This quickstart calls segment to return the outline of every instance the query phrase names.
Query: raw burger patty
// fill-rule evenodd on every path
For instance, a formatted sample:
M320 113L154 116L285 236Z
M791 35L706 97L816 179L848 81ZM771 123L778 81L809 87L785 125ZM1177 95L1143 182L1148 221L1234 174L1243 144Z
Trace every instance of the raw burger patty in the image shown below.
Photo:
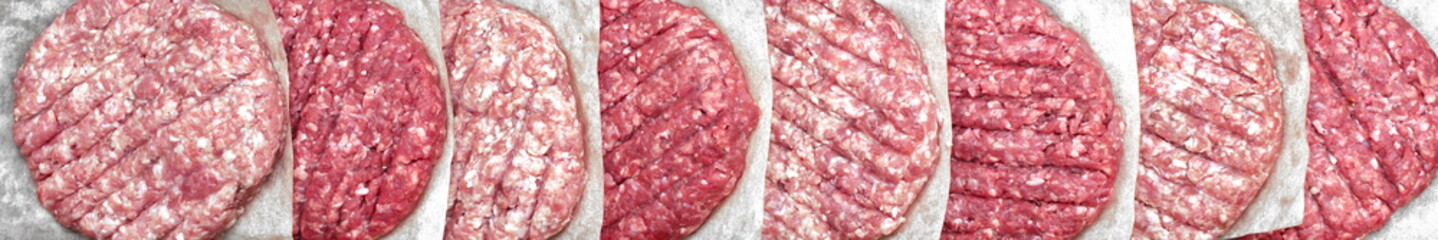
M64 12L37 38L15 79L14 138L35 179L38 198L59 223L88 237L100 239L196 239L217 237L239 216L273 165L284 139L284 96L279 94L281 85L252 28L204 0L134 1L81 0Z
M442 2L444 49L451 78L449 84L455 107L456 148L452 164L450 201L445 234L448 239L546 239L563 229L569 221L581 196L585 178L583 133L578 118L568 61L550 29L537 18L517 8L491 0L447 0Z
M675 239L692 233L733 190L744 168L749 135L757 123L758 109L751 98L740 66L725 36L697 9L664 0L601 0L601 23L598 67L605 177L605 191L602 239Z
M1220 237L1238 219L1266 182L1278 155L1281 141L1281 86L1275 75L1274 59L1268 44L1237 13L1218 5L1190 0L1140 0L1132 3L1139 68L1142 113L1141 160L1136 189L1135 226L1133 237L1139 239L1210 239Z
M918 47L900 22L887 10L870 0L818 1L811 0L766 0L765 10L774 84L774 114L765 196L763 237L774 239L874 239L891 233L904 223L906 214L932 174L938 153L938 131L940 127L934 96L929 90L926 70L922 64Z
M1249 236L1256 239L1358 239L1382 227L1390 215L1421 193L1434 177L1434 170L1438 165L1438 138L1431 126L1438 125L1438 100L1429 97L1438 87L1438 59L1428 44L1409 23L1390 9L1373 0L1340 1L1314 0L1300 3L1300 13L1303 20L1311 77L1308 116L1309 169L1306 180L1305 219L1298 227Z
M402 24L402 15L398 10L377 0L272 0L288 55L291 104L290 108L294 154L294 237L300 239L372 239L387 234L414 210L429 180L431 168L440 155L445 135L445 104L436 73L436 68L429 58L415 33Z
M982 239L1005 238L1065 239L1074 237L1095 220L1109 202L1121 155L1122 120L1116 107L1111 83L1094 53L1082 37L1051 15L1047 7L1035 0L1002 1L952 0L948 2L947 28L949 92L954 131L948 208L942 235L943 239Z

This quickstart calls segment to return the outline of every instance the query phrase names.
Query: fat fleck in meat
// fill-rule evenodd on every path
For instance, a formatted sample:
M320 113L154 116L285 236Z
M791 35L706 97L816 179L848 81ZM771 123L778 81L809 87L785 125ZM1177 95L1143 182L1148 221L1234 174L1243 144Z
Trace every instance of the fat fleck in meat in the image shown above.
M1382 227L1392 214L1426 189L1438 164L1438 140L1432 128L1438 118L1438 100L1431 96L1438 79L1438 59L1423 37L1404 19L1378 1L1366 0L1304 0L1299 5L1304 27L1311 76L1308 115L1309 168L1306 183L1304 220L1299 226L1245 237L1249 239L1358 239Z
M767 0L765 9L773 77L775 121L772 126L766 187L763 235L765 239L874 239L891 233L904 223L906 214L933 172L937 158L939 121L934 97L927 86L928 80L917 46L904 27L888 10L869 0L820 1L804 0Z
M449 85L455 108L456 147L451 167L450 192L445 237L449 239L547 239L567 226L581 196L585 178L583 132L579 122L568 61L550 29L537 18L524 11L493 0L446 0L441 3L445 56L451 79Z
M216 237L234 222L271 169L284 140L284 97L278 94L282 86L251 27L207 2L194 0L120 1L80 0L60 15L34 42L15 79L14 137L35 181L38 198L60 224L94 239L199 239Z
M663 0L601 0L601 26L598 64L605 179L605 191L602 239L675 239L691 234L732 191L744 168L749 134L755 128L759 112L749 93L742 71L726 37L698 9Z
M300 239L373 239L389 233L414 210L428 183L431 169L442 151L445 134L445 103L434 65L426 53L416 34L402 23L403 16L397 9L376 0L271 0L288 54L290 81L289 96L293 103L290 107L294 155L294 237Z
M1123 124L1114 100L1112 86L1099 61L1083 38L1052 16L1047 7L1034 0L1003 1L949 0L947 7L947 38L949 57L949 100L951 105L954 130L949 198L942 239L992 239L996 238L1061 239L1073 238L1095 220L1109 202L1120 161Z
M1281 85L1275 74L1273 55L1268 44L1237 13L1216 4L1184 0L1144 0L1132 2L1139 68L1142 111L1141 161L1136 188L1135 228L1132 236L1137 239L1214 239L1224 234L1240 216L1264 185L1278 156L1282 133Z

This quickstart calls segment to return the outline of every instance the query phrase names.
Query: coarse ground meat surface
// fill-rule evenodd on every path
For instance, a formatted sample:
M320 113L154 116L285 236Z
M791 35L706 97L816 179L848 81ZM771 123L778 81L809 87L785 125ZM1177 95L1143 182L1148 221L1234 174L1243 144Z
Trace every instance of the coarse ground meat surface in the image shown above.
M739 64L727 39L698 9L665 0L601 0L601 23L598 67L605 177L605 191L602 239L676 239L692 233L733 190L744 169L749 135L756 125L759 111L751 97Z
M1043 4L1033 0L1003 1L951 0L947 6L949 93L954 133L948 207L942 234L942 239L994 239L998 238L1061 239L1073 238L1095 220L1109 202L1120 161L1123 124L1113 96L1113 87L1093 51L1080 35L1063 25Z
M39 200L60 224L93 239L210 239L225 231L240 214L268 174L284 141L284 101L280 82L252 28L209 2L194 0L119 1L80 0L55 19L34 42L15 79L14 137L31 170Z
M1235 223L1267 181L1279 153L1282 133L1281 85L1275 74L1274 56L1269 46L1237 13L1216 4L1186 0L1140 0L1131 3L1137 48L1142 108L1141 160L1136 189L1135 226L1132 237L1138 239L1212 239L1221 236Z
M933 93L929 91L927 72L921 60L919 49L903 25L886 9L870 0L817 1L809 0L765 0L765 10L772 67L775 120L772 126L766 187L763 235L765 239L874 239L891 233L904 223L906 214L932 174L938 157L938 132L940 125Z
M1368 0L1304 0L1299 5L1304 27L1311 77L1307 127L1310 152L1306 182L1304 220L1299 226L1245 237L1249 239L1358 239L1382 227L1390 215L1421 193L1429 184L1438 165L1438 138L1433 129L1438 119L1438 101L1432 94L1438 84L1438 59L1423 37L1404 19L1378 1Z
M380 237L390 232L414 210L428 183L431 170L443 147L446 119L444 95L441 91L435 66L427 55L416 34L402 23L403 16L397 9L377 0L271 0L288 54L290 108L294 154L294 237L300 239L368 239Z
M453 158L445 236L450 239L545 239L559 232L568 224L581 197L585 179L583 130L579 122L568 61L555 36L545 24L527 12L494 0L446 0L441 3L445 56L451 79L449 85L455 108L456 150Z

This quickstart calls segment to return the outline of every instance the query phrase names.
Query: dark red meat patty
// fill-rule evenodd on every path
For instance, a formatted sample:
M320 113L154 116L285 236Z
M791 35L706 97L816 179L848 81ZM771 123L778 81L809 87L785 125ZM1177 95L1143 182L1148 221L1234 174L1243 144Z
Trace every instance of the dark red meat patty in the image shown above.
M449 85L455 107L456 147L451 169L449 205L445 236L450 239L545 239L557 233L568 224L581 197L585 179L583 130L579 122L568 61L555 36L545 24L527 12L493 0L446 0L441 3L445 55L451 78Z
M1438 86L1438 59L1424 38L1404 19L1378 1L1368 0L1305 0L1300 3L1310 68L1311 90L1308 108L1308 135L1309 153L1304 220L1299 226L1263 234L1250 235L1250 239L1358 239L1382 227L1390 215L1421 193L1429 184L1438 165L1438 137L1432 128L1438 124L1438 100L1431 95Z
M1279 154L1282 132L1281 85L1275 74L1274 58L1269 46L1237 13L1216 4L1184 0L1142 0L1131 3L1137 48L1142 109L1141 160L1136 189L1135 226L1133 237L1137 239L1214 239L1224 234L1241 215L1265 184Z
M290 81L289 96L293 103L290 108L294 154L294 237L300 239L372 239L389 233L414 210L429 180L431 169L442 150L446 123L444 96L440 89L435 66L426 53L416 34L402 23L403 17L398 10L377 0L271 0L288 54Z
M60 224L96 239L211 239L227 229L241 213L270 170L284 141L284 96L280 94L282 86L252 28L207 1L194 0L127 1L81 0L62 13L34 42L15 79L14 138L31 171L39 200Z
M1047 7L1035 0L1002 1L952 0L948 2L947 26L949 94L954 130L948 207L942 234L943 239L992 239L996 238L1065 239L1074 237L1095 220L1109 202L1120 161L1123 123L1115 104L1112 85L1095 54L1082 37L1052 16Z
M601 26L598 64L605 179L605 191L602 239L675 239L692 233L733 190L744 169L749 135L757 123L759 112L749 93L741 68L726 37L697 9L665 0L601 0Z
M891 233L904 223L906 214L932 174L938 157L938 131L940 127L935 99L928 87L928 77L917 46L903 25L887 10L870 0L819 1L809 0L766 0L765 10L772 67L775 121L771 127L772 134L766 183L763 236L767 239L874 239Z

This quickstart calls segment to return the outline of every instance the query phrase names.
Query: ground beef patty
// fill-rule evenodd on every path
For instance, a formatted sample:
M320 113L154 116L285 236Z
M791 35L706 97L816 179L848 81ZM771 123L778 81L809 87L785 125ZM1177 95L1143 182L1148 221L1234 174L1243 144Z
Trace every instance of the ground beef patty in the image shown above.
M940 127L934 96L929 90L927 73L921 60L918 47L900 22L887 10L870 0L818 1L811 0L766 0L765 10L774 84L774 112L766 185L763 236L774 239L873 239L893 232L904 222L906 213L932 174L938 153L938 131Z
M672 239L691 234L732 191L744 168L749 134L756 127L759 111L751 98L739 64L725 36L697 9L664 0L601 0L600 50L598 63L605 178L605 194L602 239Z
M449 239L545 239L560 231L568 223L581 196L584 183L584 141L577 113L569 64L554 35L543 22L520 9L492 0L446 0L441 3L445 55L451 78L449 86L454 100L456 147L452 165L450 201L445 234Z
M1114 101L1112 85L1090 47L1080 36L1053 17L1046 6L1034 0L1004 1L952 0L948 2L947 37L949 56L949 100L951 105L954 131L948 208L942 238L948 239L995 238L1028 238L1061 239L1074 237L1095 220L1109 201L1120 160L1123 123Z
M1305 219L1298 227L1249 236L1254 239L1356 239L1380 228L1394 211L1421 193L1431 180L1438 163L1438 137L1431 128L1438 124L1438 100L1428 95L1438 88L1438 59L1423 37L1395 12L1374 0L1306 0L1299 4L1304 27L1311 77L1308 116L1309 169L1306 180Z
M292 136L294 148L294 237L301 239L369 239L387 234L415 208L428 182L431 168L441 152L445 135L445 104L434 65L428 57L415 33L402 24L402 15L397 9L375 0L270 0L277 15L289 61Z
M14 81L16 94L14 138L32 173L39 200L61 224L89 237L100 239L193 239L217 237L239 216L271 168L284 140L284 100L280 83L253 29L207 1L194 0L124 1L81 0L64 12L35 40Z
M1142 111L1141 161L1136 188L1135 226L1133 237L1139 239L1212 239L1220 236L1236 221L1266 182L1278 155L1281 142L1281 85L1276 77L1273 56L1268 44L1236 13L1219 5L1187 0L1145 0L1132 3L1139 68Z

